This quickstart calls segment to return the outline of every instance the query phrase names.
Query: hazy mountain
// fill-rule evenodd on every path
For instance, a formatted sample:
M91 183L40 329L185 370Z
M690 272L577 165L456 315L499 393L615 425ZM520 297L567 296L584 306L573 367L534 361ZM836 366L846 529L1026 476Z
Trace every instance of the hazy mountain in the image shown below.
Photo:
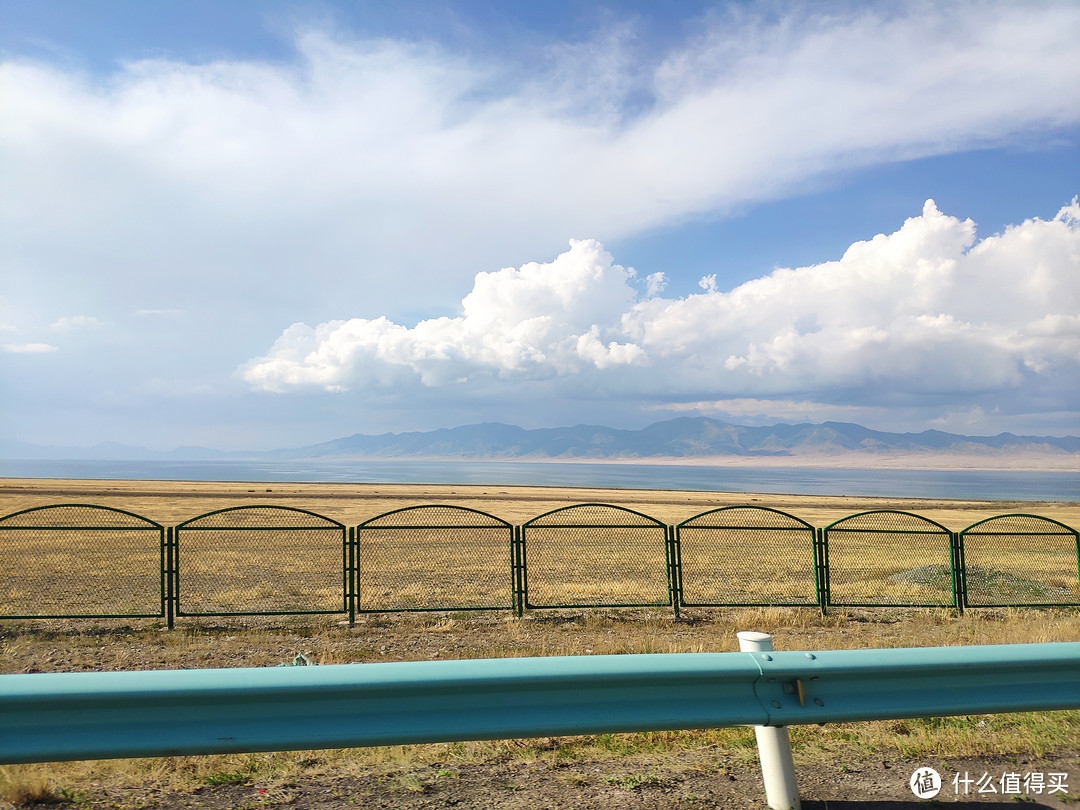
M849 453L898 453L985 454L1007 452L1080 453L1080 437L1045 437L1017 436L1007 433L991 437L963 436L934 430L904 434L875 431L856 424L835 422L757 427L739 426L704 417L683 417L653 424L640 430L623 430L594 425L530 430L500 423L485 423L424 432L373 435L359 434L305 447L262 452L228 452L199 447L182 447L166 452L105 442L88 448L42 446L18 441L0 442L0 457L12 459L53 460L161 460L270 459L436 458L457 459L645 459L657 457L688 458L718 456L792 456Z
M1032 437L1003 434L992 437L961 436L937 431L903 434L874 431L856 424L828 422L822 424L776 425L765 427L738 426L703 417L685 417L656 423L640 430L623 430L593 425L529 430L497 422L424 432L373 435L357 434L321 444L269 453L273 458L542 458L575 459L734 456L787 456L857 451L873 452L970 453L1010 450L1070 453L1080 452L1080 437Z

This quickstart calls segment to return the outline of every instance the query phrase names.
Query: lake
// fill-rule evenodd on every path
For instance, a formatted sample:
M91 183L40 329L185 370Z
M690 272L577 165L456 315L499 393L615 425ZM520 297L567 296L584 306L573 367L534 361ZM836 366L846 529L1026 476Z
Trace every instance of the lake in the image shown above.
M1080 502L1080 472L952 471L914 470L866 470L798 468L768 469L668 465L541 462L392 461L24 461L0 460L0 477L43 478L283 482L319 482L514 485L711 491L786 494Z

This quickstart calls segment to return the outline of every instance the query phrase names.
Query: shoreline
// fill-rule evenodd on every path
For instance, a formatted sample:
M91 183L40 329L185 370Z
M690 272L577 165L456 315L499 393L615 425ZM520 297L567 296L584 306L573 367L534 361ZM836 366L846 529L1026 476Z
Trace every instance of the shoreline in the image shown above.
M421 457L356 457L292 459L286 460L307 463L323 461L345 462L489 463L611 464L615 465L709 467L721 468L774 469L903 470L954 472L974 471L1045 472L1080 472L1080 456L1068 454L1050 454L992 455L970 454L942 456L938 454L867 454L851 452L833 455L757 456L666 456L644 457L493 457L471 458Z
M1005 452L969 453L896 452L880 453L844 450L833 453L783 455L624 456L608 457L491 456L473 457L419 456L336 456L273 458L252 456L248 457L197 459L0 459L0 478L15 478L3 475L4 464L129 464L273 464L364 463L527 464L659 466L761 469L910 470L952 472L978 471L1039 472L1065 472L1080 473L1080 453Z
M453 505L478 510L512 522L522 522L557 508L584 503L605 503L635 510L672 525L712 509L737 506L762 507L792 514L818 527L862 511L886 510L909 511L960 531L982 519L1008 514L1034 514L1055 520L1073 528L1080 528L1080 502L1045 500L992 500L969 498L763 493L665 489L631 489L591 486L555 486L496 484L435 484L324 482L238 482L90 479L33 479L2 477L0 481L0 518L28 508L66 504L96 505L128 511L164 524L182 521L217 509L244 506L284 506L313 511L352 526L383 513L409 506Z

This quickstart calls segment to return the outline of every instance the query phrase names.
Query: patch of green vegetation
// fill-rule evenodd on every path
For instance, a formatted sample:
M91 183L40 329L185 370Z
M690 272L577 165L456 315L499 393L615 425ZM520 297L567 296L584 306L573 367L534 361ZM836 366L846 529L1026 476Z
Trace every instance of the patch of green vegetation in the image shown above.
M244 770L242 771L220 772L212 773L199 777L199 781L210 786L214 786L232 784L244 784L251 780L252 775L250 771Z
M611 777L604 779L607 784L614 785L626 790L634 790L639 789L645 786L663 784L663 778L653 770L642 774L629 774L622 777Z
M408 792L415 793L426 793L431 789L431 785L416 774L411 772L408 772L397 775L396 779L398 785Z

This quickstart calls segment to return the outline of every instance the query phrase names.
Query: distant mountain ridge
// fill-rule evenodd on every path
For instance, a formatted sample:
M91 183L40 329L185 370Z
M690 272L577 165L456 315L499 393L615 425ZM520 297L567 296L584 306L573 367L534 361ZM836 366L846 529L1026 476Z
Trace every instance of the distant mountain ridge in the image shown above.
M1019 436L1008 433L991 436L966 436L931 430L918 433L893 433L877 431L853 423L785 424L757 427L740 426L705 417L680 417L632 430L593 425L554 428L528 429L501 423L483 423L423 432L358 434L304 447L255 452L231 452L199 447L183 447L164 452L105 442L90 448L50 447L15 441L0 442L0 458L34 460L172 460L411 459L479 460L484 459L579 460L738 457L793 457L832 454L984 454L1026 452L1049 454L1080 454L1080 436L1054 437Z
M1080 437L1044 437L1018 436L1006 433L990 437L961 436L934 430L904 434L875 431L853 423L826 422L821 424L780 424L764 427L739 426L706 417L680 417L633 431L593 425L558 428L528 429L500 423L485 423L425 432L372 435L359 434L311 446L268 453L269 458L376 458L529 459L646 459L651 457L698 458L721 456L790 456L839 452L932 452L949 453L1012 450L1070 453L1080 452Z

